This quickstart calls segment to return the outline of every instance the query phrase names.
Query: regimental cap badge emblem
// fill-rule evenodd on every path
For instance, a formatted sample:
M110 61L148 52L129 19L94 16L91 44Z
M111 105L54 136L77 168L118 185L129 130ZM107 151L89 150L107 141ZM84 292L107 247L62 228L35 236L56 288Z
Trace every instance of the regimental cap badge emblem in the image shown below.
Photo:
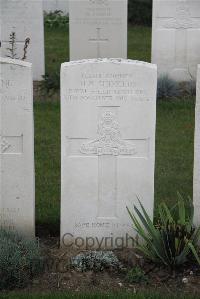
M98 155L116 155L114 156L121 155L135 155L136 153L135 146L130 143L122 139L119 127L119 124L114 113L110 111L105 111L107 112L102 113L101 117L99 121L97 133L98 137L94 140L87 143L82 144L80 150L81 153L89 155L89 154Z

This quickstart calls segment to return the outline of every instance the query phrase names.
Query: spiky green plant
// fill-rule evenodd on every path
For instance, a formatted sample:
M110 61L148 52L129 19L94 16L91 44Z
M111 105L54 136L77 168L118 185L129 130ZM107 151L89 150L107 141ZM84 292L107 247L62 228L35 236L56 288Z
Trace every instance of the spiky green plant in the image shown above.
M137 247L147 258L156 263L160 263L168 267L172 270L174 270L179 266L183 264L187 261L190 254L192 254L200 265L200 259L198 255L198 243L200 236L200 227L195 228L193 224L193 217L194 207L190 198L187 205L181 195L178 193L178 200L176 205L170 210L165 203L161 203L158 207L158 222L155 226L139 199L140 210L135 205L133 214L127 206L127 210L132 220L135 229L138 234L143 240Z

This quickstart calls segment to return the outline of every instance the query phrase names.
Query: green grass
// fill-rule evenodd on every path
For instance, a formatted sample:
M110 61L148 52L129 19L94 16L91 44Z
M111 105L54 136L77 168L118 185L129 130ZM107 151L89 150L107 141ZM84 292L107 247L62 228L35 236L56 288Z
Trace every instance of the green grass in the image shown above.
M36 182L36 223L39 225L48 226L52 232L54 231L58 231L59 226L60 210L59 205L60 207L60 107L59 102L36 102L34 105L35 129L35 160Z
M58 28L53 29L47 28L45 28L45 59L46 63L45 67L46 69L46 73L59 72L61 63L65 62L69 60L69 46L68 48L69 42L69 36L68 29Z
M102 294L76 294L72 293L66 294L58 293L60 294L42 295L37 294L29 295L20 295L16 294L10 295L0 295L0 299L69 299L73 298L80 299L163 299L163 295L155 294L134 294L120 293L122 294L108 294L110 295ZM181 298L184 299L195 299L200 298L197 296L189 296L191 295L184 296L185 295L181 294ZM180 298L180 295L174 296L175 295L167 296L166 293L164 299L176 299Z
M155 179L155 201L156 203L164 201L171 206L177 200L177 191L187 197L188 196L192 197L193 177L193 156L194 152L193 148L194 140L194 99L190 101L168 102L159 103L157 106L157 119L156 142L156 156Z
M144 61L149 62L151 61L151 28L147 27L137 26L129 26L128 35L128 58L131 59Z

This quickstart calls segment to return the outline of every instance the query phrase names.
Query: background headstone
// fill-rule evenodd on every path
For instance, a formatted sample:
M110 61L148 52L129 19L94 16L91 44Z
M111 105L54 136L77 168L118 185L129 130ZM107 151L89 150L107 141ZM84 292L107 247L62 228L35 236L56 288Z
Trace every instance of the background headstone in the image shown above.
M153 18L152 41L152 63L158 64L158 74L167 74L174 79L180 81L187 81L196 78L197 64L200 63L200 0L153 0Z
M1 40L0 56L5 57L9 56L9 51L6 49L12 47L9 43L9 39L11 32L16 32L16 48L17 58L22 58L23 52L24 42L26 38L30 38L30 43L27 52L27 57L26 61L32 62L33 66L33 80L41 80L45 72L44 49L44 36L43 13L43 5L42 0L0 0L0 42Z
M114 242L112 247L116 247L116 238L123 237L124 246L131 246L126 243L126 234L135 235L126 209L126 205L131 208L138 203L137 196L141 200L150 216L153 217L154 194L154 167L155 145L156 101L156 89L157 75L156 66L151 64L129 60L111 59L97 60L93 59L61 64L61 106L62 162L62 174L61 183L62 187L61 204L61 244L65 245L74 242L82 242L80 238L94 237L95 242L94 246L98 247L97 240L107 237L114 237ZM101 246L105 247L105 239ZM83 247L87 245L83 243Z
M91 58L112 58L114 57L127 58L127 0L70 0L69 3L70 27L70 60L75 60Z
M32 72L30 63L13 60L6 58L0 58L0 138L1 142L0 163L0 227L10 230L16 230L29 236L33 236L35 228L34 178L34 143L33 120Z
M198 66L197 81L197 90L196 103L195 122L195 143L194 162L194 186L193 191L194 211L194 220L195 224L200 225L200 65Z
M67 0L43 0L43 7L44 11L49 12L53 12L57 10L59 10L63 12L63 14L68 14L69 12L69 1Z

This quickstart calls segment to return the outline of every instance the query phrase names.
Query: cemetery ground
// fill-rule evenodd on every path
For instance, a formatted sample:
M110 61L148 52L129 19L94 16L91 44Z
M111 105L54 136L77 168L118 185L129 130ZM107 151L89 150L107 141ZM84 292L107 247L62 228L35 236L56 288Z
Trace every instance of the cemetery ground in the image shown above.
M66 262L74 253L59 248L60 204L60 114L59 91L50 95L36 92L34 106L35 130L35 160L36 182L36 230L39 237L41 246L50 263L46 272L38 278L34 279L32 283L26 288L21 290L1 293L0 298L29 298L28 293L32 293L30 299L77 298L133 298L137 299L152 298L174 298L174 296L185 298L197 298L200 291L200 270L189 263L173 277L165 268L155 266L145 261L141 266L146 275L139 283L129 283L126 279L126 272L106 271L94 273L90 271L82 273L66 267ZM155 219L157 214L156 205L163 200L171 206L177 199L177 190L185 197L190 196L192 199L193 167L193 150L194 118L195 98L186 94L182 99L170 99L165 98L158 102L157 109L156 154L155 183ZM46 50L46 71L50 74L58 74L61 63L68 60L68 35L63 28L46 28L45 32ZM148 27L129 27L129 44L128 57L136 60L150 61L151 31ZM126 269L131 269L135 262L131 250L114 250ZM40 295L38 295L53 292L57 295ZM183 283L183 278L187 278L187 283ZM61 292L73 292L67 294ZM99 293L103 293L102 297Z

